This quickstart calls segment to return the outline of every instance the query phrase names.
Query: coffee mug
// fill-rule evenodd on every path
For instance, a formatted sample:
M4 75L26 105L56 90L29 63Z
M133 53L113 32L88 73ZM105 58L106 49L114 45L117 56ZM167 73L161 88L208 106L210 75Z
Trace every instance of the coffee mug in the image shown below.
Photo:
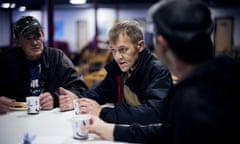
M73 99L73 104L75 113L76 115L80 114L80 110L79 106L78 101L76 98L74 101Z
M26 101L28 108L27 110L28 114L38 114L40 110L40 98L37 96L28 96L30 97L26 97Z
M84 114L78 114L80 115L75 115L72 119L72 123L73 137L76 139L88 139L88 131L84 130L81 130L81 128L82 126L90 124L90 115Z

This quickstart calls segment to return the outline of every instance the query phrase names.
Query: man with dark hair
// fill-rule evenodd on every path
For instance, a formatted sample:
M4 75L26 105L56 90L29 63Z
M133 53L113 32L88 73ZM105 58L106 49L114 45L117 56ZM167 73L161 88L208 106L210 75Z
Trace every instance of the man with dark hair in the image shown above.
M60 107L60 111L64 111L73 109L73 99L77 98L76 96L64 93L66 92L62 87L67 89L78 95L87 88L83 80L80 75L76 71L74 66L70 60L61 50L44 46L44 35L43 30L39 22L35 17L29 16L23 16L15 23L14 28L14 34L16 43L16 47L12 48L7 51L2 53L0 63L1 67L0 76L0 113L6 113L10 107L14 106L14 101L25 102L26 96L40 96L40 105L43 110L50 110L56 107Z
M149 11L154 25L155 39L155 46L156 52L162 63L166 65L170 70L175 75L179 78L180 82L171 89L166 99L166 105L164 111L163 122L158 124L145 125L133 124L129 126L124 126L116 124L109 124L96 117L92 117L90 125L83 127L85 129L96 134L105 139L130 142L141 143L184 144L223 143L239 143L238 133L236 133L240 127L239 119L240 107L240 93L239 89L240 81L240 64L238 60L223 55L213 58L213 50L210 37L212 26L211 14L209 8L203 3L198 1L182 0L170 0L166 1L162 1L154 5Z

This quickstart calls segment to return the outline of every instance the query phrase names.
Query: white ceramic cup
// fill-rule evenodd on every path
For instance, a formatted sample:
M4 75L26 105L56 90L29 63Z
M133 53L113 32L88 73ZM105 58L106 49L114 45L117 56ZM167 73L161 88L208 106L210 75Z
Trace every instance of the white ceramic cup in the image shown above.
M88 139L88 131L82 130L81 129L82 126L90 124L90 115L84 114L78 114L80 115L75 115L72 119L72 123L73 137L76 139Z
M26 101L28 108L27 110L28 114L38 114L40 110L40 100L39 96L28 96L30 97L26 97Z
M80 114L80 110L79 106L78 101L76 98L74 101L73 99L73 103L75 114L78 115Z

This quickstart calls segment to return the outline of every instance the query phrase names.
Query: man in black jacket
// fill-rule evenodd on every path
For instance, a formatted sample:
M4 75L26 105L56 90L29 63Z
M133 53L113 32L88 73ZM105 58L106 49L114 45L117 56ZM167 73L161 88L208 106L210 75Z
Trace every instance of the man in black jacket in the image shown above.
M73 109L73 99L78 98L73 95L66 94L63 88L67 89L78 95L87 88L82 78L77 72L74 67L71 61L61 50L54 48L44 47L44 37L43 30L38 20L31 16L23 16L15 23L14 28L14 32L16 43L16 47L10 49L2 54L0 62L1 67L0 76L0 113L5 113L8 111L9 107L13 106L15 101L24 102L27 96L40 96L40 105L43 110L50 110L55 107L60 107L61 111L69 110Z
M143 31L138 22L134 21L121 21L112 27L109 32L109 43L114 60L105 66L107 74L104 80L96 88L85 91L83 95L87 98L80 98L79 103L81 112L100 116L104 121L124 124L137 123L145 124L161 122L162 108L164 103L163 102L169 90L172 86L172 81L170 73L148 49L144 47L145 43L144 42ZM106 103L113 103L115 107L102 107L100 106Z
M239 118L240 108L240 92L239 88L240 84L240 61L223 55L212 59L213 53L212 43L210 37L212 26L211 14L207 6L202 2L187 0L170 0L159 2L150 9L150 13L153 20L155 35L155 46L156 52L161 61L179 78L180 82L171 89L166 99L166 105L164 111L163 122L158 124L145 125L133 124L129 126L123 126L115 124L108 124L96 117L92 117L92 124L83 128L97 134L103 138L118 141L133 142L137 143L190 144L219 143L239 143L239 137L237 132L240 128Z

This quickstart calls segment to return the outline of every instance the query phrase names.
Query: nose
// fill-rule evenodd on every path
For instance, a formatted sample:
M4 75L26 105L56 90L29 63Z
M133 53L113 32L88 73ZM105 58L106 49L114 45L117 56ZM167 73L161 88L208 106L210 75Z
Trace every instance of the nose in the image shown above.
M122 54L118 51L115 51L117 52L113 54L114 59L117 60L122 59L123 58Z
M34 45L37 44L37 39L32 39L31 43Z

